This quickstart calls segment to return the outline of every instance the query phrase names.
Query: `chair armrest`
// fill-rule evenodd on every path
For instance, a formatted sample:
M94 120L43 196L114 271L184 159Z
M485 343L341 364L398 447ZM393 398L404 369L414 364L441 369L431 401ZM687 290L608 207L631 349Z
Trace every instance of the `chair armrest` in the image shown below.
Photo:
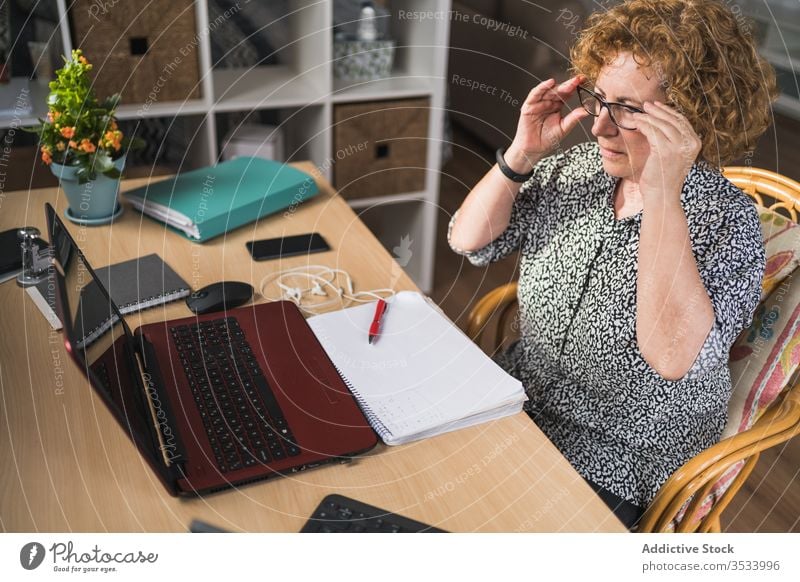
M679 531L693 531L704 522L715 520L741 486L760 452L790 439L800 433L800 381L785 391L751 428L721 441L688 461L674 473L662 486L640 522L639 531L666 531L669 525L679 514L685 503L692 501L681 519ZM747 471L740 475L708 514L694 521L693 516L720 477L731 467L742 461L747 461Z
M489 319L497 312L503 312L517 302L517 282L512 282L496 288L485 294L471 310L468 317L466 334L477 343Z

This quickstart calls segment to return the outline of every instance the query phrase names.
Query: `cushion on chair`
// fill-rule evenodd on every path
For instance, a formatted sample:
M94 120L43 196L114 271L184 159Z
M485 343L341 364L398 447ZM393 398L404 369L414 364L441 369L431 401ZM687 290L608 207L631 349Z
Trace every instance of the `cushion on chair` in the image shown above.
M800 272L795 270L800 260L800 231L796 224L773 211L757 205L765 244L767 260L762 291L762 300L754 313L751 325L741 333L732 347L729 361L733 390L728 409L728 421L721 438L725 439L750 428L773 402L789 382L800 364ZM743 460L729 468L717 481L699 508L695 520L704 517L730 486L745 464ZM689 506L686 502L667 530L674 531Z
M757 308L751 325L738 337L731 350L730 365L733 391L729 405L729 417L722 438L726 438L750 428L753 424L786 386L800 363L800 338L797 333L800 328L800 272L796 271L787 277Z
M766 249L767 260L761 301L755 311L751 325L741 333L732 347L730 355L730 367L733 390L728 409L729 413L728 422L722 435L723 439L748 429L775 399L788 382L800 362L800 340L796 337L800 322L800 271L794 271L800 261L800 230L796 224L773 211L757 205Z
M772 210L756 205L758 211L767 260L762 288L762 302L800 263L800 230L794 222Z
M766 300L760 303L754 315L752 324L740 334L731 350L730 366L733 389L728 408L728 421L721 438L725 439L750 428L786 387L800 364L800 270L788 275ZM743 459L729 468L714 485L697 512L695 520L704 517L730 486L745 464ZM667 530L674 531L688 507L687 500Z

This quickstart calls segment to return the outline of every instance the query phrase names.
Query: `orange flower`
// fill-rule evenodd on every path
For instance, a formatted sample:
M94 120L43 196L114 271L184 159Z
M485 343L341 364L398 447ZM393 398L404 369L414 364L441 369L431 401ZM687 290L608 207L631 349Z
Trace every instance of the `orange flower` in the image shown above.
M61 135L66 138L68 138L68 139L73 137L75 132L75 128L73 127L63 127L60 131Z
M108 148L113 148L115 151L119 151L121 147L122 132L118 130L108 131L104 134L103 140L101 140L101 146Z
M41 158L43 162L47 165L50 165L52 162L51 152L49 148L46 146L42 146L41 151L42 153Z
M60 141L56 143L56 149L61 152L62 151L64 151L65 147L65 146L64 142L60 142Z
M78 148L78 144L74 141L73 140L69 140L69 144L68 142L69 147L74 149Z
M87 153L91 153L96 151L96 146L88 139L83 139L80 144L79 148Z

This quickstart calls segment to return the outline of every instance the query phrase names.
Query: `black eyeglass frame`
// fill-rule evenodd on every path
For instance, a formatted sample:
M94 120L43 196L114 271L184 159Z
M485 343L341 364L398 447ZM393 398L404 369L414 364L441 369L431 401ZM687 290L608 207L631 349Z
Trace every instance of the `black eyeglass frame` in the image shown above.
M610 119L616 126L626 130L635 130L638 128L632 127L626 127L617 122L612 112L611 105L621 107L632 112L646 114L644 110L634 106L615 102L608 102L599 95L588 89L579 85L577 88L580 102L582 106L588 113L594 117L598 117L602 112L603 106L608 110ZM584 102L584 93L597 100L600 105L600 113L595 113L588 108Z

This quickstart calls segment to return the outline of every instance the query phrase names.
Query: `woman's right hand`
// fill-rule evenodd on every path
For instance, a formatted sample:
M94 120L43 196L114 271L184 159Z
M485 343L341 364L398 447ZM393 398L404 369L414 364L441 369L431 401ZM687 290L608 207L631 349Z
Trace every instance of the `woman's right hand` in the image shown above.
M582 107L578 107L562 118L562 111L567 101L577 90L578 85L586 79L583 75L577 75L556 86L554 79L549 79L541 83L531 90L522 106L515 137L504 156L506 162L512 170L518 173L528 173L536 163L556 147L561 140L572 131L581 119L590 114Z

